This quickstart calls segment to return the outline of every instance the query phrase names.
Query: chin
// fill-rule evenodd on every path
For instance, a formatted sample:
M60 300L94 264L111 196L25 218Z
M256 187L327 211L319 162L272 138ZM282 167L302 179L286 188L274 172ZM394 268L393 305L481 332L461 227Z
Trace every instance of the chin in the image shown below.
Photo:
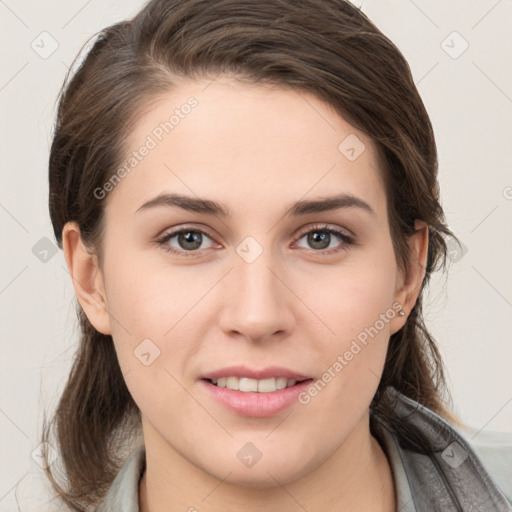
M307 475L314 467L313 460L309 463L297 460L284 459L275 453L271 457L267 457L264 462L263 457L251 467L247 467L237 459L235 464L232 459L226 460L221 464L217 463L212 467L207 467L203 466L203 470L224 483L235 486L251 488L270 488L291 483Z
M273 488L279 486L288 484L300 478L296 471L291 468L287 471L272 469L272 466L269 470L261 469L257 472L255 468L249 469L232 470L229 476L218 474L213 475L225 484L241 487L257 489Z

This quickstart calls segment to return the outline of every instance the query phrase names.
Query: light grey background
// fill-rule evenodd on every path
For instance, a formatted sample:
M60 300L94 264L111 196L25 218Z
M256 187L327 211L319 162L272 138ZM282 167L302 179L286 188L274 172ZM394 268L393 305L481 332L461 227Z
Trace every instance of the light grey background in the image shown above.
M468 250L462 255L453 250L448 281L443 275L436 277L426 302L427 324L439 342L446 364L456 412L472 429L469 439L480 447L498 442L512 445L512 176L511 165L512 149L512 0L376 0L364 2L353 0L408 58L418 88L432 119L439 149L441 193L449 224ZM101 28L134 14L142 6L142 1L56 0L48 2L0 0L0 36L2 63L0 71L1 145L0 225L2 242L0 284L2 355L0 362L0 511L45 509L40 484L41 469L31 454L37 449L43 408L54 407L69 370L77 337L73 290L62 252L51 253L53 234L48 213L47 162L57 95L70 63L88 38ZM512 476L512 456L506 469Z

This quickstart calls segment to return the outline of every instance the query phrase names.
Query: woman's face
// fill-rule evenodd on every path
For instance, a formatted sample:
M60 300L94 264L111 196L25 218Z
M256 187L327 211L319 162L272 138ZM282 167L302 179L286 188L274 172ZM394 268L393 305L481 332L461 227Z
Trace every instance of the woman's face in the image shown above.
M368 408L380 380L390 335L404 324L398 303L404 304L403 280L397 268L388 223L385 192L375 145L314 95L247 83L223 76L211 81L185 81L151 105L133 128L126 163L116 187L107 184L104 264L100 275L108 313L89 310L89 317L98 330L112 335L126 384L141 412L147 453L182 461L224 481L248 486L284 484L305 475L322 465L342 446L355 445L368 434ZM265 377L257 393L254 380L227 379L230 387L242 384L242 392L219 387L205 379L217 377L220 371L226 377ZM281 386L293 373L310 381L282 390L263 392ZM169 195L182 196L174 205Z

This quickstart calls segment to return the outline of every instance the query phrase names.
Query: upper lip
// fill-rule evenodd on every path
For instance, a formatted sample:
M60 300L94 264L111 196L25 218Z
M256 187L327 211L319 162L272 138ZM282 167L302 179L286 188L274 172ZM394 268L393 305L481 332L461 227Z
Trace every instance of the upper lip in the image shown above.
M259 380L269 378L275 378L284 377L298 381L309 379L310 377L284 367L275 366L259 369L253 369L243 365L227 367L203 374L201 378L210 380L225 377L235 376L240 378L244 377Z

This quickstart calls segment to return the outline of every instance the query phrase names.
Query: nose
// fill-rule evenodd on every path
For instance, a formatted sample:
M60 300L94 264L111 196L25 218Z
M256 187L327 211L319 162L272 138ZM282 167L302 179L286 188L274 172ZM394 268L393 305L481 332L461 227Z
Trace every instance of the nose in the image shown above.
M295 322L292 307L294 295L287 285L286 273L278 263L276 259L271 257L270 251L263 251L255 261L250 262L234 253L234 267L224 281L222 293L224 298L219 321L221 329L228 337L244 337L254 342L260 342L268 339L283 338L291 333Z

